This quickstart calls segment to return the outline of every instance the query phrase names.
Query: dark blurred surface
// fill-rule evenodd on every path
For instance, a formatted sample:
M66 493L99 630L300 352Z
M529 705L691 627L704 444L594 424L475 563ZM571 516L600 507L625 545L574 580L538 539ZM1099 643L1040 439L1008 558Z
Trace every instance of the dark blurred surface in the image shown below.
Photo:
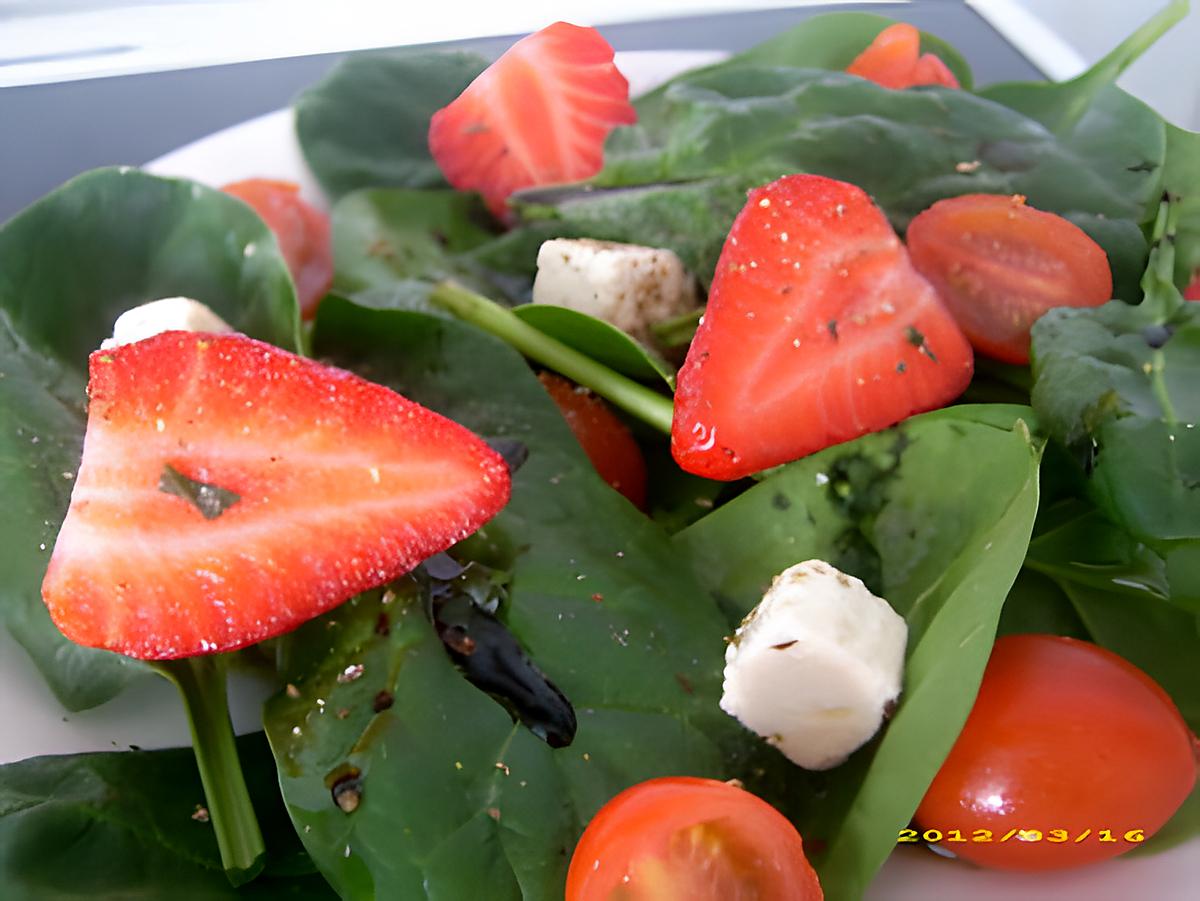
M346 53L0 89L0 222L82 170L113 164L138 165L210 133L289 104L300 91L320 79ZM687 17L607 26L600 29L617 50L689 49L742 50L828 9L802 8ZM838 5L837 11L867 11L906 20L953 43L971 64L978 84L1004 80L1041 78L1040 73L1003 38L959 0L918 0L912 3ZM468 48L492 57L500 54L516 38L509 36L448 43L437 46Z

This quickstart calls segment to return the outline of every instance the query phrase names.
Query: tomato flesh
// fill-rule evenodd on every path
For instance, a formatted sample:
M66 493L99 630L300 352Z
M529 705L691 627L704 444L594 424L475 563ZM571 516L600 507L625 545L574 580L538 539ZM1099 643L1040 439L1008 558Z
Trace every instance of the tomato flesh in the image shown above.
M332 285L333 267L330 225L328 217L299 197L299 186L291 182L254 178L225 185L221 190L240 199L253 208L275 235L295 285L302 316L310 320L315 314L317 306Z
M1090 643L1051 635L1002 636L995 644L973 710L914 817L922 830L958 831L964 840L942 845L959 856L988 867L1030 871L1060 869L1099 861L1124 853L1161 828L1192 791L1197 776L1194 739L1172 700L1145 673L1111 652Z
M818 901L824 897L816 876L804 855L802 840L791 823L765 801L728 783L688 777L671 777L643 782L614 797L593 819L579 842L568 873L566 901Z
M541 372L539 379L561 411L592 464L602 478L640 509L646 508L647 474L643 455L630 431L602 400L588 390L552 373Z
M940 58L930 53L920 55L920 31L908 23L896 23L882 30L867 48L855 58L847 68L848 73L870 80L888 89L901 89L922 85L938 85L950 88L960 88L957 79Z
M1112 298L1112 277L1105 252L1077 226L1061 217L1028 207L1021 196L966 195L937 202L912 220L907 231L907 245L914 266L933 286L977 351L1006 362L1020 364L1029 362L1030 328L1050 308L1062 306L1080 307L1101 305Z

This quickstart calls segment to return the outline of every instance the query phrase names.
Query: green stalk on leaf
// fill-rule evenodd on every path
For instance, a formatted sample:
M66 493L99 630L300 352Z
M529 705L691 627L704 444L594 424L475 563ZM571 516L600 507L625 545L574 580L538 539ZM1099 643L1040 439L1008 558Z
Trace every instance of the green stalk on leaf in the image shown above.
M460 318L502 339L528 357L591 389L626 412L665 434L670 434L673 415L673 405L671 399L601 364L524 322L508 308L452 282L443 282L435 286L429 297L432 302Z
M216 836L224 870L231 884L239 886L253 880L265 866L265 845L241 767L229 714L226 687L226 656L195 657L157 662L152 667L176 686L180 693L188 716L194 751L207 803L207 808Z

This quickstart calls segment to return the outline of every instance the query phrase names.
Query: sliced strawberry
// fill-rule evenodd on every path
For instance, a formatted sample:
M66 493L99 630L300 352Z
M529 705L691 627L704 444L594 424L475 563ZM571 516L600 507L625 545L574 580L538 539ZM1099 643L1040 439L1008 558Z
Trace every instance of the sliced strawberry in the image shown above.
M531 186L587 179L602 169L604 140L615 126L636 122L636 113L628 99L628 83L613 63L613 49L595 29L558 22L517 42L472 82L457 99L433 115L428 137L430 152L454 188L479 191L497 216L505 214L507 198L515 191Z
M255 210L275 235L294 282L302 316L310 320L315 314L317 305L329 290L333 279L333 266L330 224L327 216L299 197L299 186L292 182L253 178L225 185L221 190L242 200Z
M862 53L854 59L846 71L891 89L900 89L920 85L939 85L952 88L960 88L956 78L940 58L930 53L920 55L920 31L908 23L896 23L883 30Z
M914 269L883 213L855 186L819 176L791 175L754 190L734 223L719 260L705 315L678 377L672 435L672 454L684 470L714 479L735 479L891 425L915 413L936 408L954 399L969 383L974 363L970 346L927 282Z
M41 591L53 620L72 641L141 658L166 659L234 649L284 633L365 589L385 583L479 528L507 502L510 481L503 459L471 432L381 386L242 336L167 332L140 342L94 353L90 359L89 415L81 466Z
M588 390L552 373L541 372L539 379L563 414L568 424L597 472L606 482L640 509L645 507L647 487L647 473L643 455L631 432L601 399Z
M1008 363L1023 364L1029 361L1031 326L1049 309L1060 306L1099 306L1112 298L1112 278L1106 252L1078 227L1062 217L1029 207L1021 195L963 195L938 202L911 220L906 237L913 264L930 281L977 351Z

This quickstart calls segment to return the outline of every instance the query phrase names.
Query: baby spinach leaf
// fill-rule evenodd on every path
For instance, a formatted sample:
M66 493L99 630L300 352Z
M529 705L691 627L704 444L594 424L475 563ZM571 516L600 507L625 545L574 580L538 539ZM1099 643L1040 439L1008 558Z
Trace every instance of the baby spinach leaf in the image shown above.
M980 95L1005 105L1039 121L1054 133L1069 134L1084 116L1100 92L1113 85L1122 72L1137 59L1168 30L1186 16L1189 5L1188 0L1173 0L1108 54L1079 76L1064 82L1013 82L990 85L978 91Z
M432 282L453 277L487 291L491 286L480 267L469 264L462 256L492 238L485 210L476 196L445 190L417 190L379 188L356 191L340 199L331 213L335 271L334 291L350 294L399 282Z
M570 186L522 192L514 196L514 203L527 227L542 235L567 237L584 234L592 238L666 248L675 252L687 268L706 285L710 284L728 229L745 202L747 190L785 174L786 168L774 164L750 165L732 174L683 182L604 188Z
M154 177L132 169L104 169L74 179L0 227L0 416L6 424L0 435L0 492L7 501L7 515L0 519L0 541L6 549L5 579L0 580L0 617L30 654L62 703L70 709L86 709L112 697L142 667L117 655L76 646L63 637L50 621L40 597L40 586L79 462L85 423L85 387L88 355L111 333L114 320L123 310L154 299L182 295L203 301L236 329L292 349L299 346L299 318L290 277L271 233L258 217L238 200L191 182Z
M1181 129L1168 123L1166 127L1166 155L1162 174L1164 191L1177 199L1179 210L1175 245L1175 283L1181 287L1186 286L1200 269L1200 134Z
M895 23L894 19L870 13L848 12L815 16L768 40L712 66L690 71L680 78L717 69L747 65L784 66L843 71L887 27ZM952 70L963 89L970 90L974 81L969 65L953 46L932 34L921 32L921 52L933 52ZM671 80L645 95L636 102L640 118L651 118L659 113L663 96L678 78Z
M1117 301L1095 309L1053 309L1033 327L1033 403L1053 436L1078 456L1089 475L1088 486L1091 497L1107 515L1145 542L1200 538L1200 436L1194 427L1200 415L1200 394L1194 390L1200 375L1200 308L1177 301L1167 307L1149 300L1136 307Z
M453 101L488 64L482 56L467 53L402 51L350 55L320 82L300 95L295 105L297 134L304 156L325 191L333 200L360 188L387 187L426 188L445 187L445 182L427 147L429 121L435 111Z
M1148 596L1165 601L1171 594L1164 560L1155 552L1120 529L1091 506L1078 500L1070 499L1056 504L1053 526L1039 530L1029 545L1025 567L1060 581L1074 582L1100 590L1138 597Z
M656 381L660 379L673 389L675 379L674 368L654 352L626 333L604 321L572 309L546 304L526 304L515 307L513 312L527 324L577 350L611 369L636 379Z
M261 733L239 739L239 753L268 845L268 865L263 877L235 891L223 872L214 832L203 811L204 793L191 749L103 753L34 758L0 767L0 880L8 901L64 901L85 897L99 901L145 897L196 899L270 898L331 899L335 896L300 847L280 799L269 749Z
M402 580L387 593L363 596L303 628L287 644L284 669L296 689L270 701L265 717L291 814L320 869L346 898L431 896L544 899L561 898L567 860L584 823L614 793L641 779L663 774L743 775L742 762L756 754L756 744L718 710L725 623L663 533L599 479L552 401L515 350L463 323L407 312L369 310L332 298L320 308L314 339L317 351L450 416L487 438L516 437L529 448L529 458L514 476L513 497L507 508L454 553L510 573L509 599L497 616L574 708L578 730L569 747L552 749L457 671L432 626L413 582ZM361 801L349 815L333 802L329 785L348 765L360 773ZM764 779L779 775L788 764L765 765ZM385 690L392 703L379 711L374 701Z
M595 181L601 187L698 180L742 172L749 166L819 174L850 181L868 190L899 226L938 199L965 193L1024 193L1036 207L1062 213L1081 212L1140 221L1157 180L1156 172L1129 168L1146 160L1161 162L1164 142L1161 120L1150 111L1137 117L1140 105L1119 93L1102 95L1068 139L1059 139L1034 120L968 92L943 89L893 91L849 75L816 70L744 65L713 69L680 79L664 94L662 115L613 133L607 149L605 168Z
M486 268L475 255L478 250L486 256L494 236L479 198L458 192L393 189L368 189L349 194L336 204L332 215L335 267L334 289L369 307L430 310L424 302L433 283L450 278L486 294L512 295L519 282ZM570 309L553 306L524 304L514 310L524 322L626 375L640 379L673 381L673 369L653 351L604 321ZM532 245L530 262L536 259L537 245Z
M829 843L814 859L828 899L858 898L895 845L896 830L906 825L967 717L990 652L1003 600L1019 571L1037 510L1040 443L1029 435L1030 409L1026 407L956 407L912 419L894 429L861 438L786 466L675 537L691 558L698 576L738 615L755 605L774 574L809 557L824 559L864 579L907 620L909 630L905 685L898 709L879 737L838 768L812 777L822 799L799 815L802 835ZM952 490L945 483L948 470L956 474Z
M1081 582L1060 582L1094 641L1112 650L1146 672L1170 695L1193 730L1200 728L1200 681L1196 677L1196 661L1200 659L1200 616L1149 596L1139 597L1099 590Z

